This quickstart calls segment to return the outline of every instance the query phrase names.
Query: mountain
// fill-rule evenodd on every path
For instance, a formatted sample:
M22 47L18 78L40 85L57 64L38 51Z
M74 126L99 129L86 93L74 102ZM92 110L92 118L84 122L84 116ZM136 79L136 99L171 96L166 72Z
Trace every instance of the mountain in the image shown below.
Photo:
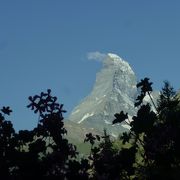
M121 125L117 125L113 126L112 122L114 119L114 114L123 111L128 113L130 119L134 115L136 110L134 108L134 102L137 96L137 90L136 85L137 83L136 76L129 64L124 60L115 54L108 53L103 60L103 65L101 70L97 74L95 84L91 93L87 97L82 100L80 104L75 107L69 117L69 120L75 124L85 128L91 129L91 131L97 131L102 132L105 128L112 136L116 137L123 131L127 131L128 127L125 123Z

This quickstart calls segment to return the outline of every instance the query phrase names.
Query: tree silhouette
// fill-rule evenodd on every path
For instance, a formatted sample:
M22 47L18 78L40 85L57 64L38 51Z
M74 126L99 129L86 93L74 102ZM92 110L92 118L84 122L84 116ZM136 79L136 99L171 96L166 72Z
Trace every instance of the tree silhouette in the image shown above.
M152 100L150 93L152 91L151 84L148 78L146 78L139 83L138 83L137 87L141 87L141 93L138 97L135 106L139 107L139 109L136 116L133 117L133 121L129 124L131 128L129 133L124 133L121 137L124 143L130 143L137 151L138 160L134 160L135 168L135 174L132 176L137 179L180 179L180 121L179 102L176 98L175 93L169 83L165 82L164 86L161 92L157 105L153 102L151 103L155 106L156 112L152 111L150 104L143 104L143 99L147 93Z
M47 94L42 92L40 95L31 96L29 97L30 103L27 107L32 109L34 112L39 114L37 127L30 131L26 130L21 130L16 134L10 121L6 121L4 115L9 115L13 111L8 107L2 107L0 115L0 179L15 179L20 180L36 178L55 177L62 179L71 179L75 178L82 179L87 179L88 176L86 172L89 168L88 160L82 158L80 162L76 160L77 154L76 147L68 142L68 140L64 138L64 134L67 133L66 129L64 128L63 117L64 109L62 104L57 103L57 98L51 95L51 90L47 90Z
M90 133L87 134L84 141L91 143L91 151L89 156L85 158L79 158L76 146L68 142L64 135L68 132L64 129L63 114L67 111L63 110L63 105L57 102L57 98L51 95L51 89L46 92L41 92L40 95L30 96L29 99L30 103L27 107L34 111L38 116L38 125L32 130L21 130L17 133L14 129L12 123L6 119L12 112L9 106L4 106L0 111L0 179L5 179L20 180L36 178L43 179L65 179L69 180L76 179L84 180L88 179L97 180L115 180L119 179L126 180L150 180L159 179L176 180L180 179L180 103L175 92L169 83L165 82L156 105L151 96L152 88L148 77L139 82L137 86L141 91L135 102L135 107L139 108L133 117L133 121L129 122L128 114L121 111L115 114L115 118L113 124L125 122L130 126L130 131L123 132L119 139L122 141L122 146L115 149L114 142L104 129L104 136L94 135ZM150 98L153 104L145 103L143 100L147 94ZM154 105L154 111L151 110Z

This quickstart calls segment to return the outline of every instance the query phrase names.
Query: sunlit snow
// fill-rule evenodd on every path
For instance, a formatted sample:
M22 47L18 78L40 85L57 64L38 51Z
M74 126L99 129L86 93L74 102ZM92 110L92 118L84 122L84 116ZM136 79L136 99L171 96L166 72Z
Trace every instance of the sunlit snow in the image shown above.
M85 119L89 117L94 115L94 113L87 113L87 115L86 113L80 121L78 121L78 124L82 123Z

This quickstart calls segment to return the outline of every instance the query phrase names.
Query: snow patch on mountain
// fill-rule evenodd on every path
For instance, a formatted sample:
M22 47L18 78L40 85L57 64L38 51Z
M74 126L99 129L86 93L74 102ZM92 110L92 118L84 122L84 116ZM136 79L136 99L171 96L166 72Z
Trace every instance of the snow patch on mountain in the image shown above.
M130 130L132 128L127 124L122 124L122 128L123 127L126 129Z
M78 124L82 123L85 119L94 115L94 113L88 113L84 115L80 121L78 121Z
M107 124L112 124L112 123L106 120L103 121Z
M78 109L73 112L71 113L74 114L75 114L79 112L81 110Z

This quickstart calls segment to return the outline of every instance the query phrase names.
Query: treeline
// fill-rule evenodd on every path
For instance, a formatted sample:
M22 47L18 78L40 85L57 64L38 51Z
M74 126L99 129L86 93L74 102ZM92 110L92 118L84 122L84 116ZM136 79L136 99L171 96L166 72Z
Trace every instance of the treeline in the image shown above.
M68 142L64 135L68 133L64 127L63 118L63 105L57 102L57 98L51 95L51 90L41 94L29 97L30 104L27 107L31 109L34 113L38 114L38 125L32 130L20 130L18 133L14 130L12 122L7 120L7 116L11 114L12 110L8 107L2 107L0 114L0 179L5 179L20 180L36 178L43 179L75 179L84 180L88 179L97 180L137 180L144 180L167 179L171 180L180 179L180 104L176 93L167 81L165 82L158 100L156 104L151 97L152 84L147 77L136 85L142 91L138 96L135 103L135 108L137 108L137 114L133 117L133 121L130 121L127 113L122 111L116 114L113 124L120 123L127 123L130 127L130 131L124 133L118 138L124 144L118 148L114 148L114 143L105 130L102 137L90 133L86 135L85 142L91 143L91 151L88 157L80 158L77 151L76 146ZM144 103L143 98L148 95L153 104ZM152 111L152 106L154 106L155 111ZM96 141L99 141L98 146Z

